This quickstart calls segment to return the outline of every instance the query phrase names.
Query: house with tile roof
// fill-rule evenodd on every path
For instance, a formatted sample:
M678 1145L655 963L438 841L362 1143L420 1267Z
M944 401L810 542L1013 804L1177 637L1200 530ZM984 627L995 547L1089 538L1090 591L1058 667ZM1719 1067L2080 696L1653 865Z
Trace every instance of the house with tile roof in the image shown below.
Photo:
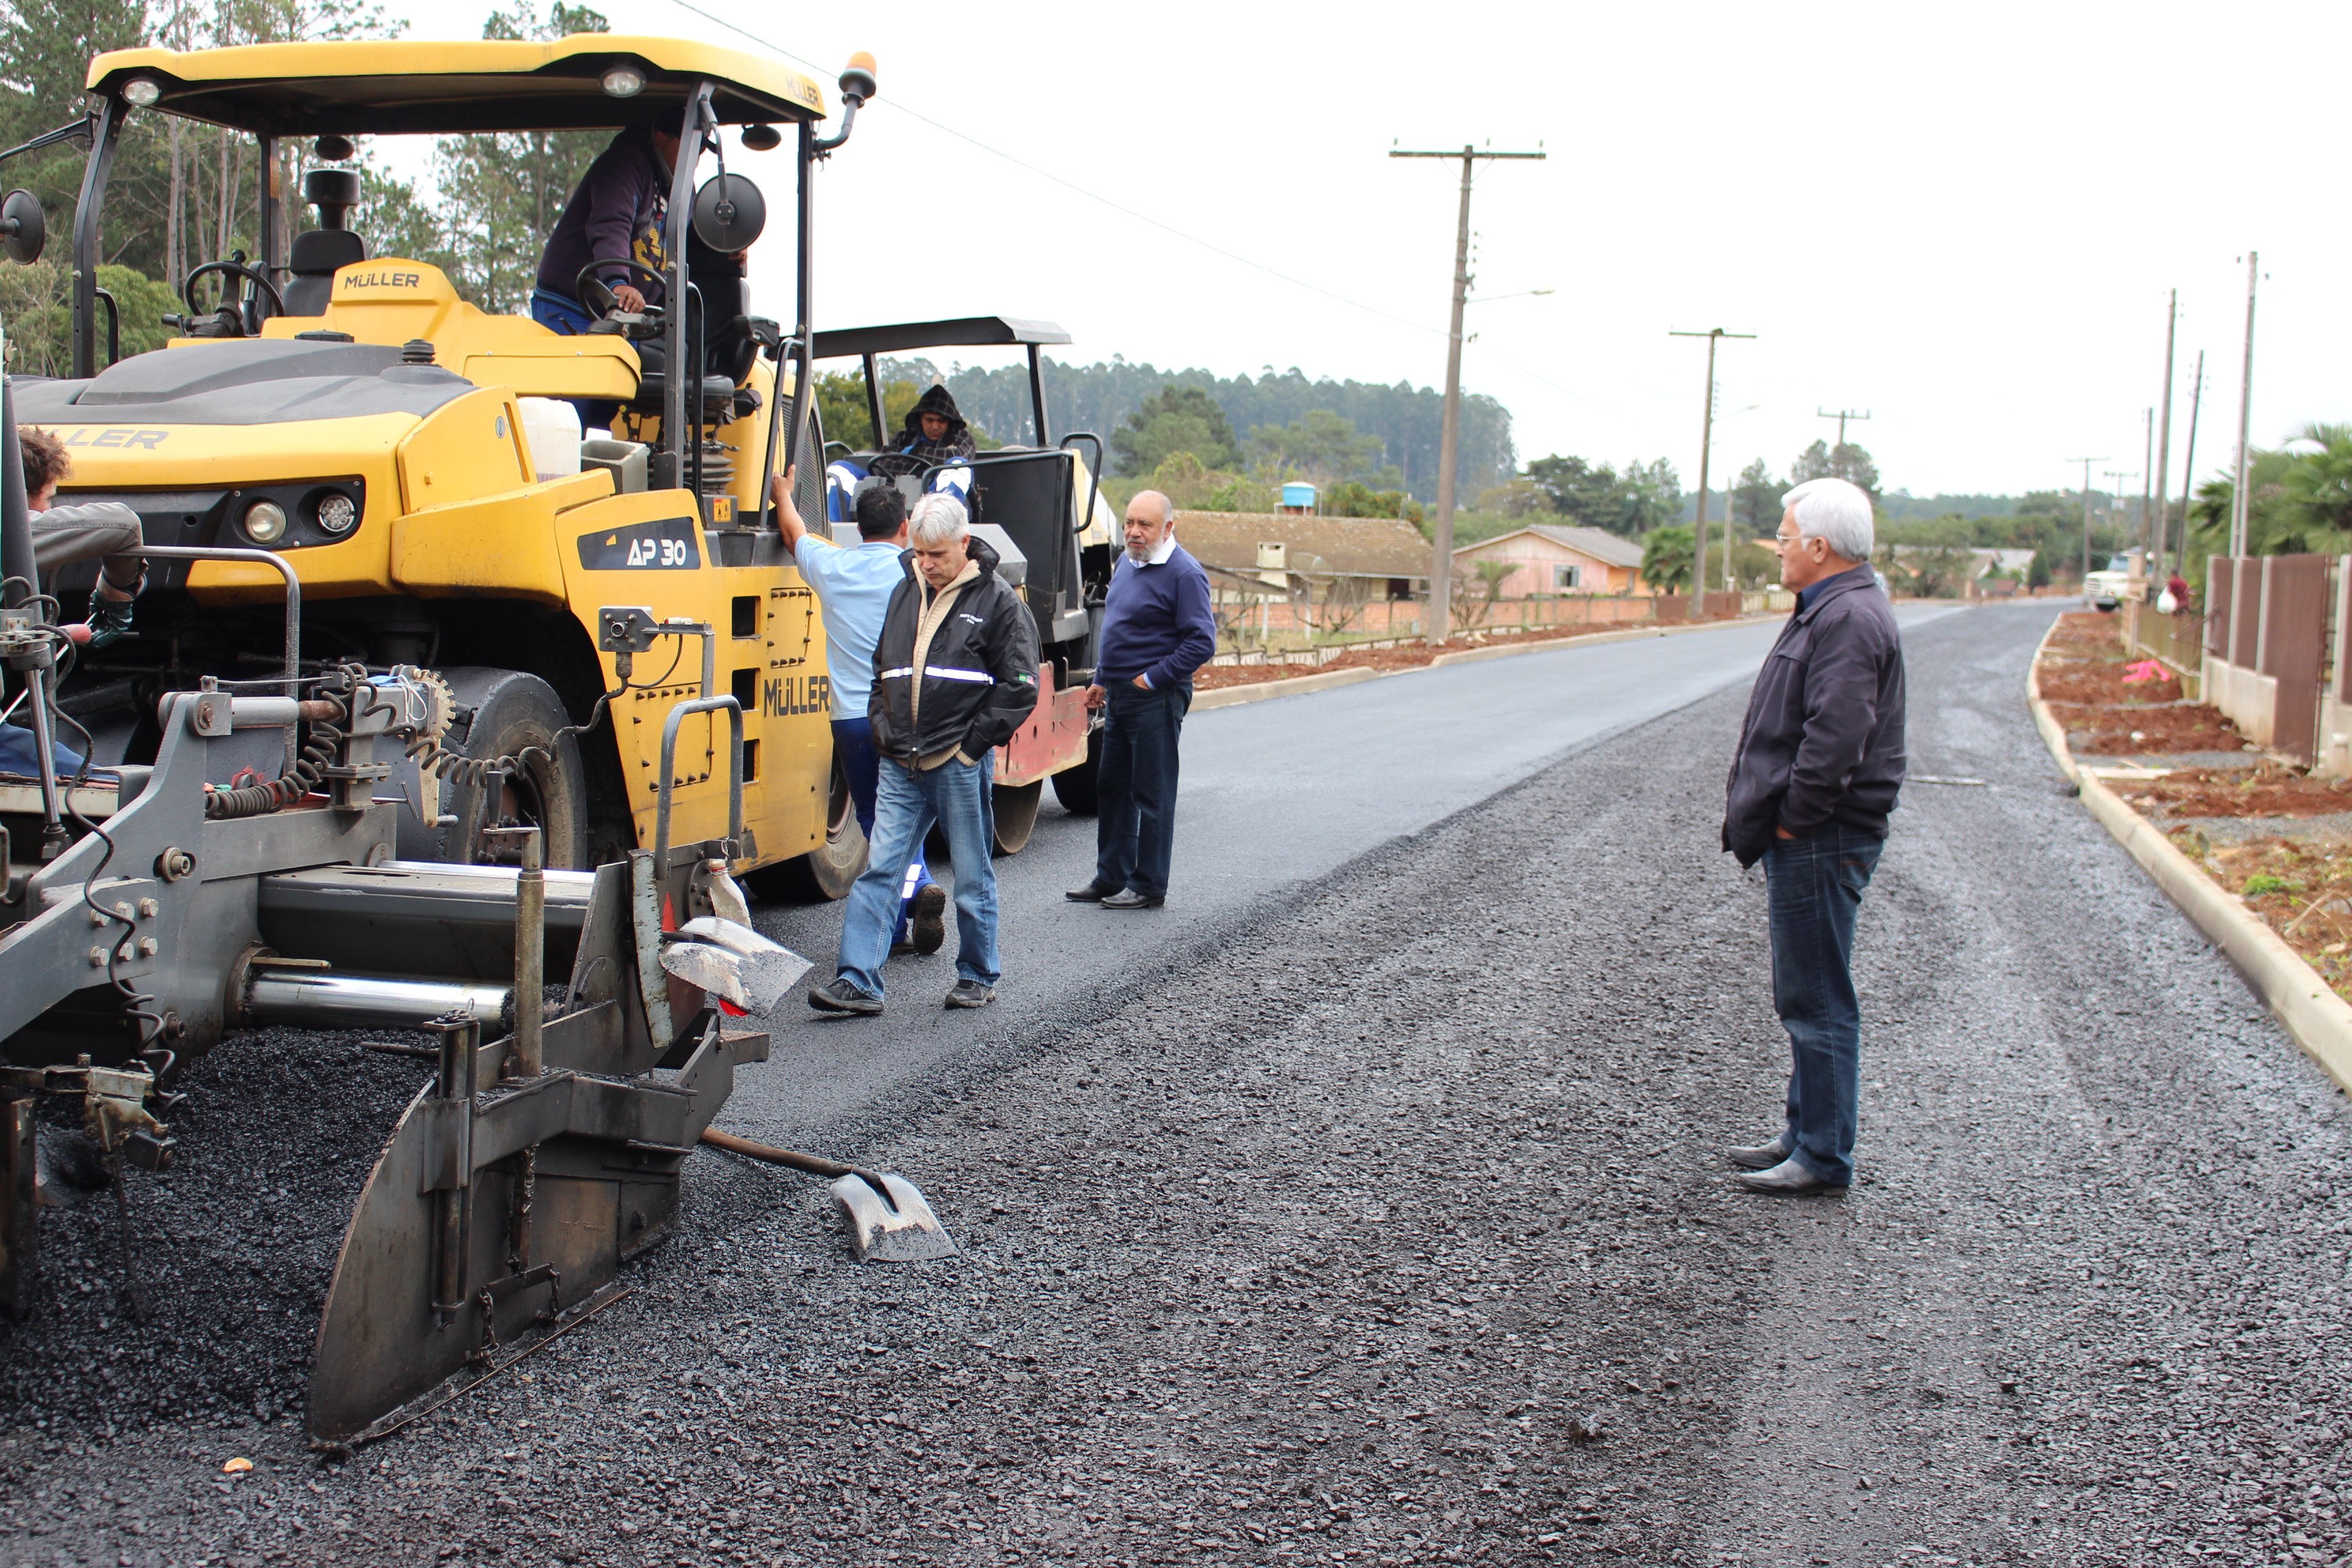
M1608 595L1647 592L1639 574L1643 552L1639 542L1592 527L1530 524L1499 536L1459 548L1454 553L1456 574L1475 575L1478 561L1509 562L1517 567L1502 584L1499 598L1510 599L1579 594Z

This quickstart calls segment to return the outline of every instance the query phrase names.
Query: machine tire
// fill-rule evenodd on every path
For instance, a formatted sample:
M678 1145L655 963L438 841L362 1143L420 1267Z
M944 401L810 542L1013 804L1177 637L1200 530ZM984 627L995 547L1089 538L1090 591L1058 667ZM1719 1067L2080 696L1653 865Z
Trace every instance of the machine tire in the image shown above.
M802 856L751 874L751 889L759 895L803 902L835 901L845 898L867 865L869 843L858 823L845 772L836 757L831 771L826 840L820 847Z
M1044 781L1040 780L1021 786L992 785L993 839L995 854L1008 857L1019 853L1032 837L1042 799Z
M551 868L590 869L587 778L576 736L557 734L572 721L556 692L545 680L528 672L475 667L439 669L461 712L472 710L461 733L455 724L442 743L446 749L473 758L497 758L540 747L506 783L498 801L490 801L487 791L444 780L441 788L443 809L457 818L447 829L415 824L413 814L403 815L401 856L472 865L485 861L479 833L506 820L538 825L544 832L545 864Z
M1094 816L1098 808L1098 771L1102 750L1101 730L1097 728L1089 733L1086 756L1084 761L1052 775L1051 780L1056 799L1067 812L1076 816Z

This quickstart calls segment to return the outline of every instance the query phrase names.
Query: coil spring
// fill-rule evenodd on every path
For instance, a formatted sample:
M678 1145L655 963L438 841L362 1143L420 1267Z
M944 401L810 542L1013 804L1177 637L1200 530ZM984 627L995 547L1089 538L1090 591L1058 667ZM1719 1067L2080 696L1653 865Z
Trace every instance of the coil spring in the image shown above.
M543 749L527 746L519 753L493 758L478 758L447 749L433 739L421 737L407 747L405 755L416 762L421 772L430 772L435 777L467 788L482 789L513 773L530 755Z
M205 816L211 820L234 820L272 814L303 798L321 783L345 735L338 721L349 719L352 695L367 679L364 667L348 664L341 666L317 689L316 696L335 702L339 710L336 719L311 721L300 752L279 778L255 785L207 792Z

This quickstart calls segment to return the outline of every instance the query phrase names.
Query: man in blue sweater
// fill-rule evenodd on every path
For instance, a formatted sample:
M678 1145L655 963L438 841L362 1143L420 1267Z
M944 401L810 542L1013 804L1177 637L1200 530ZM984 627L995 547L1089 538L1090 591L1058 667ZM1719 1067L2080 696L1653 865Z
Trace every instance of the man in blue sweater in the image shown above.
M1215 628L1206 573L1174 538L1175 511L1166 496L1146 489L1129 503L1124 528L1126 549L1109 584L1094 679L1086 695L1089 710L1106 710L1098 777L1098 862L1093 880L1066 897L1120 910L1159 908L1164 903L1170 872L1178 779L1178 742L1192 694L1192 675L1215 651Z

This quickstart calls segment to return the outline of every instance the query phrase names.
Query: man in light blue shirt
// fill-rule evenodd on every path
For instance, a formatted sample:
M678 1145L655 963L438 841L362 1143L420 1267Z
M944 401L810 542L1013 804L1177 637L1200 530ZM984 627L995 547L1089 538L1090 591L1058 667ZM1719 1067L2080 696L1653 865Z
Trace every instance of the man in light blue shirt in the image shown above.
M878 764L868 713L874 653L893 593L908 574L903 556L908 543L906 505L895 486L879 484L856 497L856 522L862 543L845 549L809 530L793 507L791 469L772 480L772 500L781 530L818 603L826 633L835 755L843 764L861 828L871 840L875 820ZM919 846L901 882L901 911L893 951L937 952L944 939L945 890L930 879Z

